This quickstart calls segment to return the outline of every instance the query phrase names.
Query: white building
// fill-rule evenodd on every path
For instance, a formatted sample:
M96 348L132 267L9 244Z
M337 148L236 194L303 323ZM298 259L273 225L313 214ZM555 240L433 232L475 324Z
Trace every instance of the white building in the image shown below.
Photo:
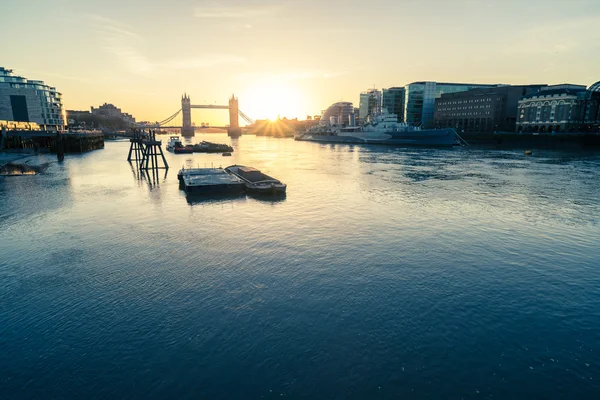
M46 85L43 81L35 80L27 80L26 78L14 75L10 69L0 67L0 121L31 122L38 124L43 129L60 131L64 129L66 120L61 98L61 94L53 87Z

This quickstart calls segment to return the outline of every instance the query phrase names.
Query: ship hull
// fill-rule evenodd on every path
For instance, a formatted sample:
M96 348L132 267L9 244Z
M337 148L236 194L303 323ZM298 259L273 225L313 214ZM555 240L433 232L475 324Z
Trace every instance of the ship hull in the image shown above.
M380 145L403 146L440 147L450 147L456 145L456 133L454 129L435 129L433 130L424 130L409 132L395 132L387 134L387 138L368 137L370 135L360 135L360 131L355 135L335 135L307 134L299 135L295 140L328 143L359 144L375 144Z
M217 194L241 194L245 192L245 185L242 183L233 183L229 184L224 184L194 185L186 186L184 183L184 190L187 192L185 193L202 195Z

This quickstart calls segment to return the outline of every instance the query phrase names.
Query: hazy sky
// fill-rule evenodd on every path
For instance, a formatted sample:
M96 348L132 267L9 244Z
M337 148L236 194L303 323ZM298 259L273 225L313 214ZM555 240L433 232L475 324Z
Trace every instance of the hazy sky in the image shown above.
M110 102L133 114L138 120L162 120L180 108L180 98L185 90L195 104L224 104L233 92L240 98L240 109L254 118L316 115L333 102L341 99L358 103L359 93L367 88L399 86L418 80L491 83L575 83L589 85L600 79L600 0L422 0L305 0L301 1L245 0L206 1L202 0L100 0L6 0L0 9L0 64L30 79L41 79L61 90L66 109L88 109L92 105ZM222 123L227 120L226 112L194 110L194 122Z

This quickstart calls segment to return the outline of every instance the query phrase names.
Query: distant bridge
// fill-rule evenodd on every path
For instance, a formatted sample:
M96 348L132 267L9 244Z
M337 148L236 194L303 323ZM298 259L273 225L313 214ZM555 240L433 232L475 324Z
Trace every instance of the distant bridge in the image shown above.
M191 105L190 98L186 93L181 98L182 105L181 109L165 119L153 125L136 125L140 128L153 128L176 129L181 129L181 136L188 137L194 136L196 129L201 129L201 127L194 127L191 122L191 109L208 109L229 110L230 124L224 127L214 126L210 126L210 128L216 128L227 129L229 136L237 136L241 135L241 129L239 126L239 116L248 123L253 125L254 121L240 110L238 106L238 100L233 94L229 101L229 105ZM174 120L182 112L182 126L167 125Z

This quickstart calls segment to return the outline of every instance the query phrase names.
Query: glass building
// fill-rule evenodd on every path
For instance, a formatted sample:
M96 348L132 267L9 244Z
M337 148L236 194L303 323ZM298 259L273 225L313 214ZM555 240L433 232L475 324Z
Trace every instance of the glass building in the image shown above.
M382 92L375 89L371 89L367 91L360 94L359 113L361 123L365 123L369 116L375 115L381 111L382 97Z
M440 97L445 93L453 93L467 91L476 88L492 88L500 85L494 84L444 83L429 81L424 81L420 82L414 82L405 86L404 117L404 121L411 125L427 127L432 127L434 123L435 99Z
M393 88L383 89L382 92L382 108L387 110L390 113L398 115L398 122L404 122L404 111L405 91L405 87L391 87Z
M338 102L333 104L324 111L320 119L322 123L334 125L353 126L354 124L354 110L353 103L349 102Z
M585 93L583 100L583 120L582 131L600 133L600 80L590 86Z
M14 75L12 70L0 66L0 120L29 123L34 123L44 130L51 130L60 131L64 129L66 119L64 109L62 103L61 94L53 87L46 85L43 81L35 80L29 80L23 77Z

